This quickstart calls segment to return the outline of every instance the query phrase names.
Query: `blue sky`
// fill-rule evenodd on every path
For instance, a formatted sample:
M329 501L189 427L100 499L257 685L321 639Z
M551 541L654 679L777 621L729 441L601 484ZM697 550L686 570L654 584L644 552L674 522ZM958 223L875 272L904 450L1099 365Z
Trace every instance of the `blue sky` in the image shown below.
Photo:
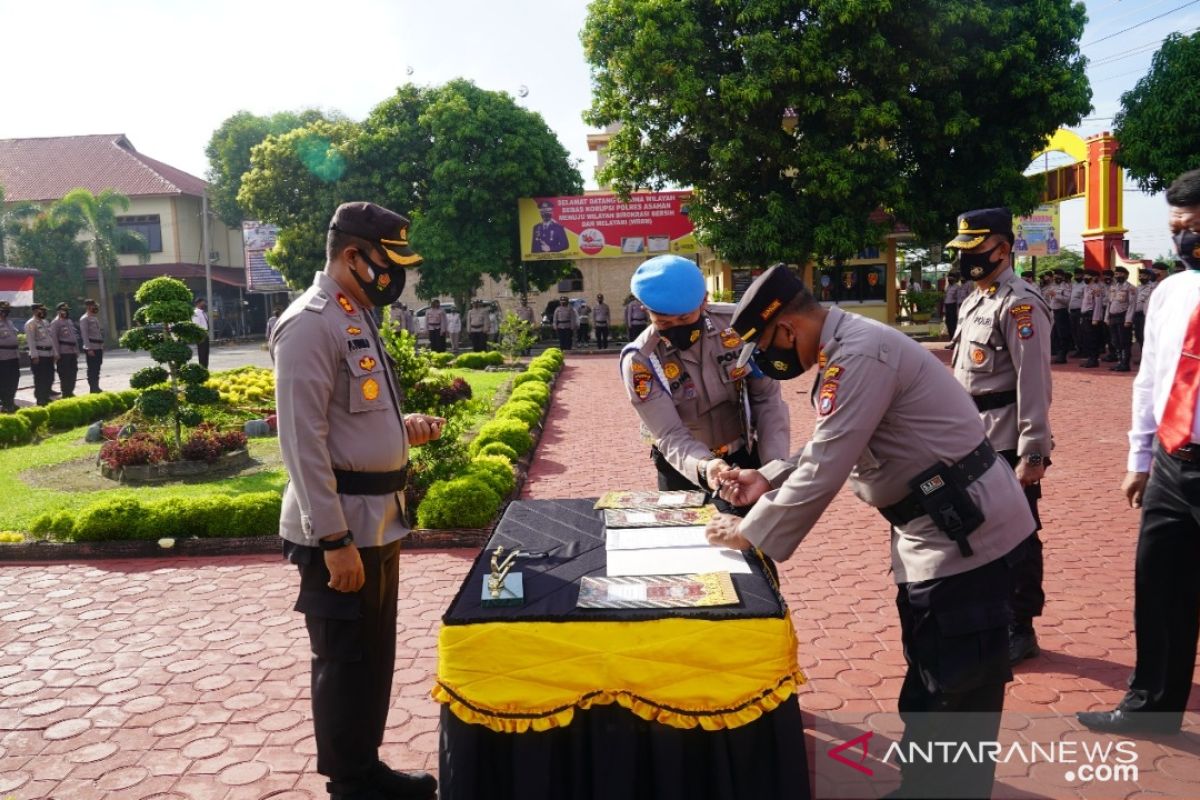
M361 118L401 83L438 84L461 75L488 89L529 93L518 102L542 115L576 159L591 186L595 155L588 152L581 114L590 99L590 80L578 36L586 13L587 0L421 0L341 0L320 4L306 0L187 0L64 0L36 3L29 0L0 0L0 46L4 55L5 86L0 99L0 138L124 132L141 152L203 177L207 167L203 149L214 128L241 108L259 114L315 106ZM1200 0L1093 0L1087 4L1091 20L1082 39L1094 90L1094 111L1077 131L1085 136L1110 128L1121 97L1145 73L1158 41L1172 31L1190 32L1200 26ZM1143 196L1130 185L1126 194L1126 226L1134 249L1152 257L1168 249L1163 198ZM1077 246L1084 219L1081 199L1063 205L1063 244Z

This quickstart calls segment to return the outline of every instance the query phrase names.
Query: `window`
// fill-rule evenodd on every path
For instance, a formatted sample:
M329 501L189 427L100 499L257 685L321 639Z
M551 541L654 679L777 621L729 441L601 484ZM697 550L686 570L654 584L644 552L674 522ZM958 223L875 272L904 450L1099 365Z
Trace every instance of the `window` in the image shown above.
M584 289L583 277L580 269L572 268L568 276L559 281L557 289L559 293L568 292L582 292Z
M840 303L847 302L881 302L886 300L886 265L882 263L876 264L836 265L818 269L814 291L819 301L826 302Z
M118 217L117 222L119 230L140 234L144 241L149 252L155 253L162 252L162 239L160 219L159 215L143 215L137 216ZM126 246L120 249L121 254L131 254L139 252L136 248Z

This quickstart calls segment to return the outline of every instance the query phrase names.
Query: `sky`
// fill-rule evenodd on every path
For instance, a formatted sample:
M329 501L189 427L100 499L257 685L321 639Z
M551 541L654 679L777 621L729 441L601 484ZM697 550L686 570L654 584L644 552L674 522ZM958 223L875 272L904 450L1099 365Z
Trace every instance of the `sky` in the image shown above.
M241 109L261 115L310 107L336 110L358 120L405 82L434 86L462 76L487 89L509 92L524 107L540 113L578 164L587 186L594 189L595 153L588 153L582 113L590 103L591 82L578 34L586 17L587 0L340 0L318 3L307 0L121 0L117 2L94 0L0 0L0 43L6 80L0 98L0 139L108 133L125 133L140 152L204 178L208 167L203 148L220 123ZM1094 109L1076 131L1084 136L1110 129L1121 98L1147 70L1158 42L1172 31L1191 32L1200 27L1200 0L1089 0L1089 23L1081 42L1090 64ZM1125 222L1133 250L1149 257L1168 252L1164 198L1146 196L1126 181ZM1083 200L1063 204L1061 242L1079 249Z

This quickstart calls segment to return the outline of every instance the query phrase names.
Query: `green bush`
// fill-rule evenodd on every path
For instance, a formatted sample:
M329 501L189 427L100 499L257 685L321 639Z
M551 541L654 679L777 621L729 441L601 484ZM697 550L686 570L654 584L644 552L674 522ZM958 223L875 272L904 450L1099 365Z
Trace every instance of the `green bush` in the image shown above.
M473 459L468 470L468 475L476 475L484 479L502 498L506 497L515 489L516 479L512 469L512 462L504 456L482 454Z
M496 419L513 418L521 420L528 427L532 428L542 418L542 409L536 402L518 399L512 399L500 407L495 414Z
M510 401L521 399L533 402L543 408L548 404L550 397L550 390L545 384L538 382L528 382L516 387L510 395Z
M530 368L514 377L513 383L514 387L525 383L534 381L548 384L553 378L554 374L551 370L531 366Z
M504 362L503 354L496 351L481 352L483 353L471 352L463 353L453 360L453 366L457 368L472 369L482 369L488 366L501 366Z
M278 534L282 497L278 492L258 492L245 494L233 497L229 504L229 519L226 527L234 533L218 533L210 528L209 536L228 535L243 537L273 535Z
M69 430L85 423L85 411L78 398L69 398L53 402L46 406L49 415L48 420L49 427L54 430Z
M206 537L241 537L276 534L282 497L276 492L259 492L233 496L223 495L184 498L180 497L144 503L131 498L113 498L92 504L77 514L66 512L42 515L33 522L32 532L44 536L81 541Z
M115 393L119 398L125 410L129 410L135 407L140 392L134 389L130 389Z
M24 417L29 421L31 433L35 433L49 422L49 413L45 407L27 407L18 409L17 415Z
M532 437L526 424L519 419L509 418L504 418L493 420L483 425L478 435L471 443L470 449L471 455L477 455L482 447L489 443L496 441L504 443L520 456L526 453L532 447Z
M177 538L204 537L209 535L210 525L216 527L228 514L227 502L229 498L224 496L210 497L195 498L176 497L145 504L143 517L136 531L131 532L124 538L157 539L167 537Z
M59 540L67 540L71 539L75 522L75 515L68 511L46 512L33 520L31 527L31 532L40 537Z
M433 367L440 368L445 368L450 366L455 359L455 354L448 352L430 352L429 359Z
M490 455L504 456L510 463L516 463L519 458L518 454L509 446L501 442L493 441L479 448L478 454L481 456Z
M465 528L480 528L489 525L499 510L501 498L487 482L476 474L456 479L435 483L430 488L418 508L418 527L430 529Z
M77 516L72 533L73 541L101 541L134 538L145 516L145 509L136 499L119 497L105 500L88 506Z
M0 447L5 447L29 443L32 438L32 431L28 417L12 414L0 415Z
M130 378L130 386L136 389L144 389L165 382L169 379L169 374L167 368L155 365L145 367L135 372Z

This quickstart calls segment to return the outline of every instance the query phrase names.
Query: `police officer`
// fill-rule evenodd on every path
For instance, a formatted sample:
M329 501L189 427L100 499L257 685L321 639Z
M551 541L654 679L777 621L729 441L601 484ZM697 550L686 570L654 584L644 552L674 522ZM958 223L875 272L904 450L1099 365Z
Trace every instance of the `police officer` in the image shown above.
M611 313L609 306L605 303L603 294L597 294L596 303L593 307L593 320L598 350L603 350L607 348L608 344Z
M98 313L99 307L96 301L92 299L84 300L85 312L79 319L79 328L85 353L88 385L91 393L98 393L102 391L99 385L100 370L103 361L104 345L104 333ZM275 316L271 319L277 319L280 310L277 306ZM272 323L268 320L268 338Z
M1082 328L1082 305L1087 286L1085 282L1085 272L1083 268L1075 268L1073 272L1073 280L1070 287L1070 297L1068 307L1071 323L1072 348L1074 356L1083 356L1085 347L1085 339Z
M1134 316L1134 337L1139 346L1139 356L1145 345L1145 314L1152 294L1157 284L1155 270L1151 268L1144 268L1139 271L1139 282L1136 306Z
M16 328L9 320L11 308L7 301L0 301L0 411L11 413L15 411L15 394L18 388L20 371L19 365L18 332Z
M962 309L962 319L953 359L954 376L971 395L991 444L1014 470L1024 492L1037 529L1041 527L1037 504L1041 494L1040 480L1048 463L1052 442L1048 419L1051 399L1050 349L1050 310L1034 287L1016 277L1010 264L1013 235L1009 208L992 208L967 212L958 217L958 234L946 247L958 250L959 270L973 280L978 288ZM1014 664L1039 652L1032 619L1041 614L1044 606L1042 544L1035 531L1030 543L1029 556L1014 566L1012 608L1014 617L1010 632L1009 659Z
M1116 363L1118 359L1116 352L1116 344L1112 338L1110 329L1107 323L1107 313L1109 298L1114 290L1115 271L1111 269L1106 269L1102 271L1101 293L1099 299L1098 316L1094 316L1093 320L1099 329L1100 351L1104 353L1101 360L1111 363Z
M1069 305L1072 293L1072 288L1067 279L1067 273L1062 269L1054 271L1053 284L1045 294L1053 319L1052 340L1053 364L1067 364L1067 352L1070 350L1072 341L1071 324Z
M440 306L440 301L436 298L431 301L430 307L426 311L425 323L431 350L435 352L444 352L446 348L445 334L446 330L446 314Z
M578 326L578 316L574 308L570 304L568 297L561 296L558 307L554 309L551 320L552 325L555 330L559 340L559 345L562 350L572 350L573 335Z
M1100 272L1093 269L1086 269L1084 277L1085 290L1081 303L1080 327L1084 360L1081 366L1085 368L1099 368L1099 354L1103 343L1099 328L1100 324L1096 317L1102 305L1103 295L1103 286L1100 281Z
M1113 347L1116 351L1117 363L1110 371L1125 372L1131 371L1131 359L1133 315L1137 302L1137 288L1128 283L1128 270L1120 265L1114 270L1115 282L1109 289L1106 306L1105 317Z
M943 314L949 336L952 342L954 338L958 323L958 313L962 297L962 288L959 283L959 276L957 272L952 272L947 275L947 286L943 302Z
M578 333L577 340L581 345L590 341L590 336L592 313L592 308L587 304L586 300L582 300L579 305L577 310L578 326Z
M629 341L635 341L648 326L649 320L646 309L636 298L631 295L624 309L625 322L628 334Z
M484 352L487 348L488 313L481 300L472 300L472 306L467 315L467 323L469 338L474 352Z
M59 358L56 363L62 397L67 398L73 397L77 376L78 341L73 323L69 316L70 308L66 302L61 302L56 306L57 316L50 326L50 333L56 344Z
M50 401L54 378L54 369L58 356L57 343L50 330L50 324L46 319L47 309L43 303L36 303L30 308L35 315L25 323L26 346L31 362L31 370L34 382L35 402L40 406L46 406Z
M333 800L385 800L435 797L436 780L428 774L395 772L378 759L390 703L394 661L400 539L408 533L404 507L409 448L439 437L442 419L401 412L399 389L371 311L393 302L405 286L405 270L422 263L407 243L408 219L374 204L354 201L337 207L327 235L327 263L311 285L281 316L271 345L275 362L280 447L290 479L284 493L280 525L286 557L299 568L300 588L296 609L305 615L313 655L312 698L318 771L330 779L326 786Z
M709 304L704 277L694 262L676 255L659 255L640 264L631 279L631 291L648 310L651 326L621 350L620 363L625 389L652 443L651 456L658 472L659 490L716 489L716 474L732 465L755 467L767 461L784 458L789 451L789 414L776 381L752 374L750 367L736 364L743 343L729 326L734 308L729 304Z
M1035 525L1012 471L993 452L971 400L935 356L903 334L876 321L834 307L824 308L800 281L780 264L757 278L737 306L731 325L741 338L758 349L752 357L766 375L785 381L813 369L816 373L811 396L817 419L809 442L789 459L765 464L761 470L729 470L717 476L723 497L736 504L755 503L744 519L722 514L707 527L710 543L744 549L754 544L774 560L788 559L817 522L848 478L857 497L878 509L891 525L891 557L907 672L897 704L906 724L903 747L947 740L962 742L995 740L1010 669L1007 657L1010 562L1021 558ZM977 764L964 757L953 764L922 765L918 759L902 766L902 784L895 796L989 797L996 765L988 758Z
M515 313L517 317L524 325L527 331L536 335L537 332L534 323L534 310L529 306L527 296L522 296L521 303ZM523 351L524 355L529 355L532 349L527 347Z

